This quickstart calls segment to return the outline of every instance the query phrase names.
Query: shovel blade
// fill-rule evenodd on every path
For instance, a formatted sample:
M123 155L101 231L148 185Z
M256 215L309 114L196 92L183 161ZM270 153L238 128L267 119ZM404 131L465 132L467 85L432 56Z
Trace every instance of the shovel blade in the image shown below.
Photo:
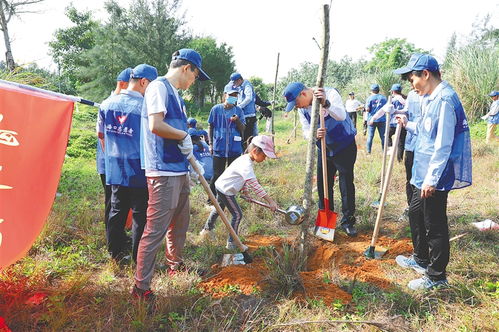
M329 209L329 203L328 199L324 199L324 203L325 209L319 209L316 220L315 227L312 233L315 236L321 239L332 242L334 241L335 228L336 228L337 213Z
M328 228L320 226L316 226L313 231L312 234L313 235L316 237L320 238L320 239L332 242L334 241L335 229Z
M381 258L388 250L387 248L381 247L377 247L369 246L364 253L364 256L371 259L381 259Z
M318 226L331 229L336 229L337 214L336 212L329 210L328 205L326 205L326 209L319 209L318 212L316 221L315 225Z

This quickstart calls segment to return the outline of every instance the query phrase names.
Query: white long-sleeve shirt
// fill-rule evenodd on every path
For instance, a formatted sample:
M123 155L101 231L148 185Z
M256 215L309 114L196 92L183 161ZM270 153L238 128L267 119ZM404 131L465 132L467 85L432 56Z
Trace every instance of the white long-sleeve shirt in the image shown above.
M337 121L341 121L345 120L346 116L346 112L342 102L341 96L339 94L336 89L330 88L325 88L326 98L330 103L330 107L324 110ZM300 122L302 126L302 130L304 138L308 139L310 130L310 124L306 118L305 113L311 115L312 105L306 108L298 108L298 113L300 118Z

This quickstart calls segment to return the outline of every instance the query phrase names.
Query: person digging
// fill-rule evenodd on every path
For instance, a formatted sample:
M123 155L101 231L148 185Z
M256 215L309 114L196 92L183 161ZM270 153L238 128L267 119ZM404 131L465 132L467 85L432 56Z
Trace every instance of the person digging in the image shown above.
M342 212L341 227L347 235L353 237L357 236L357 231L355 227L355 200L354 169L357 153L357 147L355 139L356 132L353 123L346 113L340 96L336 89L330 88L309 88L299 82L289 83L283 94L287 103L286 112L290 111L296 107L298 112L304 133L304 137L309 137L312 103L314 95L321 100L321 112L325 112L325 129L319 128L317 132L318 142L325 136L327 151L326 155L327 163L327 175L329 187L329 210L334 211L333 189L335 173L339 172L339 183L342 205ZM319 197L319 209L324 209L324 191L323 187L321 147L318 143L317 179L317 185Z

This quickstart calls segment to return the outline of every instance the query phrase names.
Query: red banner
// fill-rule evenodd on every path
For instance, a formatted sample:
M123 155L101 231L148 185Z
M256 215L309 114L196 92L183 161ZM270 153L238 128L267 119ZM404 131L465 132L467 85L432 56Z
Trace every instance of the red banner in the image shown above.
M40 92L28 90L0 83L0 268L5 267L23 257L28 251L42 230L51 208L56 193L69 136L73 107L73 102L65 100Z

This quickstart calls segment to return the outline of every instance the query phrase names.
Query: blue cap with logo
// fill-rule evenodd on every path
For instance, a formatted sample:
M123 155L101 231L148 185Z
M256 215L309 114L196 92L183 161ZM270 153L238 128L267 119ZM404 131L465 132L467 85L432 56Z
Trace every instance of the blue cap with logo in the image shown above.
M370 90L373 91L378 90L378 92L380 88L378 84L371 84L370 86Z
M200 54L194 50L192 49L182 49L178 50L178 52L180 54L172 56L172 60L182 59L188 61L194 65L196 66L199 71L199 80L202 81L207 80L211 80L211 78L203 71L202 66L202 59Z
M299 82L295 82L288 84L283 93L283 95L287 101L287 105L285 111L288 112L292 110L296 105L296 99L300 93L301 91L305 89L305 85Z
M437 60L433 56L426 54L421 54L417 53L412 55L409 61L406 66L397 69L393 71L396 74L402 75L414 71L418 71L427 70L432 72L439 71L439 66Z
M224 88L224 93L229 94L229 95L233 93L237 93L240 91L235 87L234 87L232 82L227 83Z
M131 78L136 79L145 78L149 80L149 81L153 81L158 77L158 73L156 68L147 64L140 64L135 67L132 71Z
M188 118L187 120L187 124L191 126L196 126L197 122L198 121L194 118Z
M242 75L240 73L234 72L236 73L232 73L230 76L230 80L233 82L239 79L242 79Z
M393 84L391 88L391 91L401 91L402 89L402 88L401 84L395 83L397 84Z
M129 82L131 73L132 72L132 68L127 68L118 74L116 81Z
M499 91L493 91L488 95L491 97L499 96Z

